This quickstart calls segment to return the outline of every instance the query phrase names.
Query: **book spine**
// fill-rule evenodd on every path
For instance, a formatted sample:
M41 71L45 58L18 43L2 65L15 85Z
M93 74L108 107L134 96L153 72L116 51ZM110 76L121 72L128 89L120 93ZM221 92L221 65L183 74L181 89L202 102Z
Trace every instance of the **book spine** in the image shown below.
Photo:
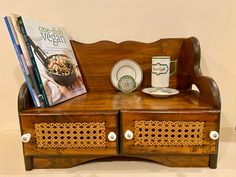
M38 84L36 80L35 75L33 69L32 63L24 40L23 35L20 29L18 21L18 15L14 14L12 14L9 16L9 20L10 18L13 25L14 30L15 29L16 36L22 52L23 54L22 60L24 65L26 69L26 72L28 68L28 70L29 76L34 89L37 96L39 100L41 107L45 107L44 104L43 100L43 96L40 92Z
M24 26L23 19L20 17L18 17L18 19L19 25L23 35L28 51L30 55L30 57L34 70L35 75L39 86L39 88L42 94L44 99L45 107L48 107L49 105L49 104L45 90L42 82L40 74L38 69L37 64L35 60L34 55L29 42L28 40L26 31Z
M22 60L22 52L20 47L18 43L17 44L16 34L15 34L13 26L9 18L10 17L5 16L4 18L8 31L10 35L11 40L13 45L19 62L25 78L27 86L28 86L29 90L31 96L35 107L39 107L41 106L40 104L37 96L33 89L30 79L28 75L27 69L26 69Z

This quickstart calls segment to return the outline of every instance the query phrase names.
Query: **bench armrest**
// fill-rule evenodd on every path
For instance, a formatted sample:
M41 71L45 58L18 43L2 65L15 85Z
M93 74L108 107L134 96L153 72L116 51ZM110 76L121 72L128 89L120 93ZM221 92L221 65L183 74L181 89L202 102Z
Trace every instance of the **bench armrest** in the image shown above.
M196 85L196 86L199 90L199 98L200 102L204 102L209 104L218 109L222 108L221 107L221 104L220 93L217 85L215 81L210 77L203 76L199 76L195 78L194 77L192 84Z
M26 109L30 107L33 107L33 102L28 89L26 82L24 82L21 87L18 94L18 111L21 111Z
M181 72L180 71L177 75L177 89L181 90L183 92L188 92L192 90L192 84L196 85L199 90L198 96L200 100L200 104L202 102L207 103L211 105L215 108L220 109L221 107L220 93L218 87L216 83L213 79L209 77L203 76L200 67L200 61L201 53L199 41L195 37L191 37L186 39L185 39L182 46L178 63L178 68Z

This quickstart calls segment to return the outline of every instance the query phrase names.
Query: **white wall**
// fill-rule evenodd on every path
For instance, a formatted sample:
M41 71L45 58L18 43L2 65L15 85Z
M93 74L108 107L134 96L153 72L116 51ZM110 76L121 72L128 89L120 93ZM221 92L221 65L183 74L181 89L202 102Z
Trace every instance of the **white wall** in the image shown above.
M11 13L15 13L35 19L64 26L74 39L79 41L88 43L106 39L118 42L126 40L135 40L145 42L152 42L164 37L183 37L196 36L199 40L201 44L202 54L202 59L201 64L203 73L214 78L220 88L222 103L222 126L227 127L233 127L236 123L236 71L233 66L236 65L236 54L235 50L236 44L236 1L234 0L168 0L164 1L158 0L76 0L42 0L38 1L22 0L7 0L9 1L0 0L0 85L0 130L14 130L19 128L17 109L17 96L20 86L24 80L23 75L20 68L2 17Z

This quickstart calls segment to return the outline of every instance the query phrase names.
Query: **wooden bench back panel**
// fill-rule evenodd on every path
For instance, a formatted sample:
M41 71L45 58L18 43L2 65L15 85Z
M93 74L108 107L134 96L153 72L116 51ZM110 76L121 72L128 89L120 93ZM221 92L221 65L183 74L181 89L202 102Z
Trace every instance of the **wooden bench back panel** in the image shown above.
M123 59L130 59L136 61L141 67L143 71L143 81L141 85L138 89L151 86L151 60L152 56L171 56L171 60L178 60L184 39L162 39L152 43L143 43L132 41L126 41L118 44L110 41L102 41L95 43L91 44L87 44L81 43L75 41L71 41L77 59L81 70L82 75L88 91L97 91L101 90L106 91L110 91L115 90L110 80L110 76L111 70L115 63ZM176 88L177 83L176 74L170 78L170 87ZM177 72L179 72L178 69L177 67ZM173 70L172 65L171 70Z

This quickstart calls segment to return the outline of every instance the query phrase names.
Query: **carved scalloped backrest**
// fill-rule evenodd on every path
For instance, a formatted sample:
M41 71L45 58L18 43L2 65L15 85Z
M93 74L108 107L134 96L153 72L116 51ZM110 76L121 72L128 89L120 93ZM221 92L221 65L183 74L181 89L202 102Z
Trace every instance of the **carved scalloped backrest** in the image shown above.
M102 41L95 43L91 44L87 44L81 43L75 41L71 41L73 48L81 70L85 84L89 91L100 91L98 90L108 91L115 90L111 83L110 78L110 73L112 68L114 64L120 60L125 59L130 59L136 61L141 67L143 71L143 82L139 88L150 87L151 85L151 60L152 56L171 56L171 60L178 60L179 58L181 49L184 39L162 39L152 43L143 43L131 41L126 41L118 44L110 41ZM176 88L177 82L177 74L170 77L170 87ZM178 73L178 67L177 70Z

